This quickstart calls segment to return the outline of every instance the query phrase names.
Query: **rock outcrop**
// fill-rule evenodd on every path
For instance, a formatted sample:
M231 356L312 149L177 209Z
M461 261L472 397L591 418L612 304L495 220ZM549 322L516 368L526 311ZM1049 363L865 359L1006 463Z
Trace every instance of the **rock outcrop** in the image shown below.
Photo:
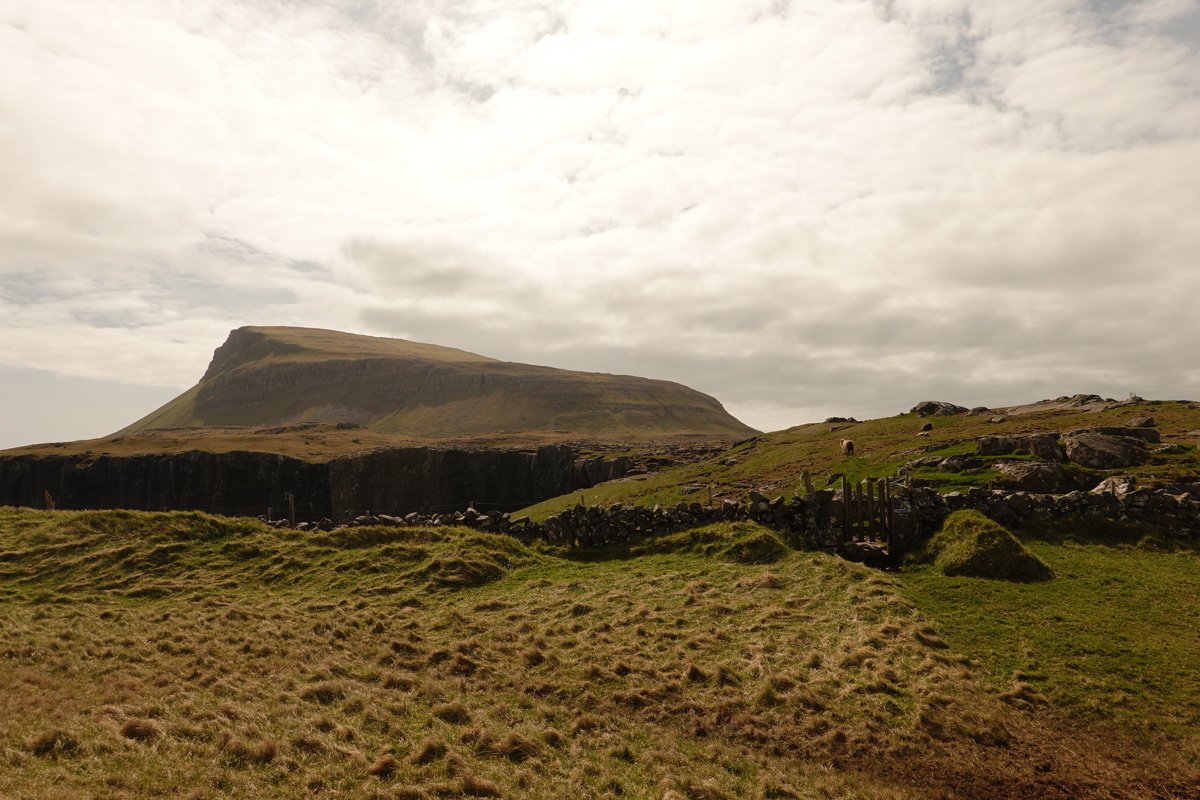
M909 413L916 413L919 417L938 416L954 416L962 414L967 414L969 410L967 408L943 401L923 401L912 408Z
M1143 441L1130 437L1117 437L1099 433L1079 432L1067 435L1064 440L1066 454L1069 460L1082 466L1097 469L1122 469L1144 462L1147 458Z
M1024 491L1039 493L1060 493L1071 489L1071 481L1059 463L1050 462L1010 461L997 461L992 464L993 469L1005 476L1011 481L1014 488Z

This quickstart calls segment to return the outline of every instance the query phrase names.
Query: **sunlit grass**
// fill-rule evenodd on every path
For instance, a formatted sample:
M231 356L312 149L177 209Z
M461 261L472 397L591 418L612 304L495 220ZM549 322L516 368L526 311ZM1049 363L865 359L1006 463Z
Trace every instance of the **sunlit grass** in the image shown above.
M1084 786L1108 764L1105 746L1061 750L1038 697L1013 690L1004 669L1020 670L976 646L927 595L950 578L887 576L822 554L793 552L769 531L750 524L708 526L607 553L528 547L513 540L461 529L360 528L308 536L197 514L49 513L0 509L0 684L12 690L0 693L0 797L450 797L919 798L952 786L980 797L1000 779L1018 796L1055 786ZM1150 769L1141 779L1154 791L1177 777ZM1001 594L986 598L992 615L1010 601ZM1052 780L1030 770L1042 762L1053 764ZM1044 668L1058 681L1059 662L1045 657Z

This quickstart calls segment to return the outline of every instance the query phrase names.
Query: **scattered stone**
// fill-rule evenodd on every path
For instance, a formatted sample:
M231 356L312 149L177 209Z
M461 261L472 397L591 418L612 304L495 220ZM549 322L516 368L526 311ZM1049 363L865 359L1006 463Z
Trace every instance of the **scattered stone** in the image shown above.
M1169 443L1153 449L1153 452L1159 454L1177 454L1185 452L1185 448L1177 444Z
M953 416L967 413L969 409L955 404L942 401L923 401L912 408L909 413L916 413L919 417L938 416Z
M1007 418L1003 415L996 415L989 418L987 422L991 423L996 424L1007 422Z

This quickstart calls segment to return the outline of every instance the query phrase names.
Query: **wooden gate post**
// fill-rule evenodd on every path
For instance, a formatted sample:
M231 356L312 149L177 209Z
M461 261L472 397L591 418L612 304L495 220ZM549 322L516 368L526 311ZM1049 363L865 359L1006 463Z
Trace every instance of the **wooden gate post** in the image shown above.
M864 518L865 505L864 504L862 482L858 482L855 486L856 532L855 541L863 540L862 525Z
M872 542L876 541L875 499L874 496L875 488L874 483L870 478L865 479L867 504L866 513L867 528L865 538Z
M842 543L844 544L850 540L850 526L851 506L850 493L847 479L843 473L842 478L842 488L844 512L843 515L843 530Z
M894 508L892 495L890 489L891 485L891 481L885 481L887 518L887 544L890 552L893 546L895 538L895 527Z

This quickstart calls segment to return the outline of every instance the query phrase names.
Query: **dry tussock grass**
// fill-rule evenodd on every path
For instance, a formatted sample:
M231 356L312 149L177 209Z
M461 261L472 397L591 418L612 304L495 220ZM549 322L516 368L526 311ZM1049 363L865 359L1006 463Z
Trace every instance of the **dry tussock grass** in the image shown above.
M328 584L248 586L212 568L183 595L133 599L101 589L12 591L0 606L0 684L13 689L0 694L0 762L22 766L0 771L0 796L50 797L57 785L118 799L151 796L170 786L189 786L205 797L661 797L704 798L928 797L950 786L978 787L991 780L990 797L1066 796L1097 764L1029 744L1042 730L1027 710L1039 701L1027 683L993 691L898 594L891 580L823 556L794 554L764 567L691 555L579 564L548 559L491 585L426 591L425 578L386 595L333 591ZM1051 766L1049 774L1012 766L1034 750Z

